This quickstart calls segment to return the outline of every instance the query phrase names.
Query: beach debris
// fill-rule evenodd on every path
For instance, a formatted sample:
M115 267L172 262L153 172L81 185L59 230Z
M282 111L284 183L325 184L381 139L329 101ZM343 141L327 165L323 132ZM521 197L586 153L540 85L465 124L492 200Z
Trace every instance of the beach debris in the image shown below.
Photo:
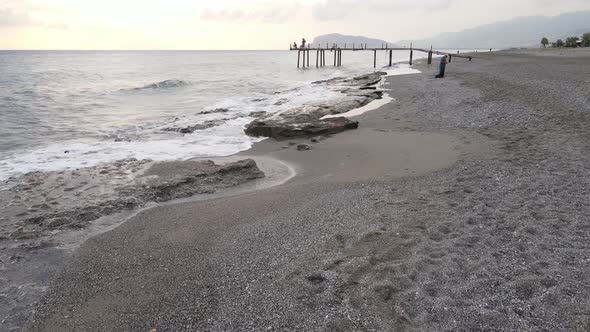
M316 138L312 138L309 140L313 143L317 143L320 141Z
M305 151L310 150L313 148L310 145L306 144L300 144L297 146L297 150L300 151Z

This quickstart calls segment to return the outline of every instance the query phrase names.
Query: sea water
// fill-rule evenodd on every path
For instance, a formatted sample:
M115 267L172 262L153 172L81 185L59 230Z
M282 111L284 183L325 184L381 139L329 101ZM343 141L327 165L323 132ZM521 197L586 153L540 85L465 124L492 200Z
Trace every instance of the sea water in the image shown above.
M0 180L27 172L72 169L128 158L163 160L185 159L199 157L227 156L249 148L260 139L244 135L243 127L254 119L250 113L262 111L272 113L341 96L340 92L312 82L337 77L349 77L373 71L373 52L343 52L342 67L331 67L332 53L326 52L326 67L315 69L315 52L310 52L311 67L304 69L297 69L297 52L281 51L0 51ZM195 125L210 120L220 120L221 125L187 134L164 130L168 128ZM388 61L388 53L379 51L377 70L408 72L407 64L383 69ZM393 62L406 61L410 52L395 51ZM209 112L217 109L228 110L223 112Z

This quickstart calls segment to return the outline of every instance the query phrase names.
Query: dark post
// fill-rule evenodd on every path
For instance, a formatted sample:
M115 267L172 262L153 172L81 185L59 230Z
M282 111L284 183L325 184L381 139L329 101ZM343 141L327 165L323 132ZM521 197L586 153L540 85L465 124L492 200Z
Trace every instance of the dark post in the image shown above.
M452 61L452 56L453 55L449 54L449 60L448 58L449 61L447 62L451 63Z
M310 64L310 51L308 48L307 55L307 65L309 68Z
M374 50L374 68L376 68L376 62L377 52L378 51Z
M325 68L326 64L325 50L323 50L323 54L324 52L323 57L323 65Z
M337 64L336 60L337 62L337 51L336 49L332 52L334 52L334 66L335 68Z
M428 54L428 60L427 62L429 65L432 64L432 51L429 51Z
M390 50L389 53L389 67L393 66L392 65L392 50Z
M320 57L319 48L316 52L316 68L320 67L319 66L319 55Z
M413 45L411 42L410 51L410 58L409 65L412 66L413 62Z
M298 50L298 57L297 64L297 68L300 68L300 56L301 52L302 51Z
M302 52L302 68L305 68L306 66L306 52L304 49Z

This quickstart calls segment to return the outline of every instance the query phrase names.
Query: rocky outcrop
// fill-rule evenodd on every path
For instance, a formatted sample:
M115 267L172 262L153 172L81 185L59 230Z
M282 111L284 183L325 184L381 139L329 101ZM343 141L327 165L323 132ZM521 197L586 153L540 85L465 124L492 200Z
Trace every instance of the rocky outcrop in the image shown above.
M139 161L131 159L93 167L57 172L34 172L9 180L18 183L9 189L0 192L0 200L14 203L0 208L0 239L22 240L39 238L58 229L74 229L86 227L89 222L104 216L141 207L150 202L162 202L194 195L213 193L220 189L235 186L254 179L263 178L264 174L253 159L247 159L223 165L217 165L212 161L179 161L155 163L148 160Z
M274 138L278 140L282 140L301 137L311 137L319 135L329 135L334 134L351 129L357 129L359 124L358 121L352 121L343 117L320 120L311 120L308 122L291 122L261 121L255 121L249 124L245 130L248 135L259 137L267 137Z
M315 82L313 84L326 84L342 92L343 97L312 105L295 108L266 117L258 118L246 126L245 131L249 136L268 137L280 140L302 137L308 137L334 134L346 130L358 128L359 122L340 117L321 119L328 115L338 115L366 105L375 100L382 98L382 92L372 88L380 82L382 76L387 73L379 72L347 79L339 78Z

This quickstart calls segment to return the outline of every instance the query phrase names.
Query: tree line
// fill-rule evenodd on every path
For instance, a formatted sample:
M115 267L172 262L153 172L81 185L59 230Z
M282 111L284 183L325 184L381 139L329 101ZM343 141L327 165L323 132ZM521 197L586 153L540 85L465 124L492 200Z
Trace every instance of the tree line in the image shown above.
M551 46L555 48L560 48L564 47L573 48L577 47L580 40L582 47L590 47L590 32L588 32L583 34L581 39L580 38L575 36L566 38L565 41L561 39L556 40L556 41L551 43ZM543 36L541 43L543 47L547 47L550 43L549 39Z

